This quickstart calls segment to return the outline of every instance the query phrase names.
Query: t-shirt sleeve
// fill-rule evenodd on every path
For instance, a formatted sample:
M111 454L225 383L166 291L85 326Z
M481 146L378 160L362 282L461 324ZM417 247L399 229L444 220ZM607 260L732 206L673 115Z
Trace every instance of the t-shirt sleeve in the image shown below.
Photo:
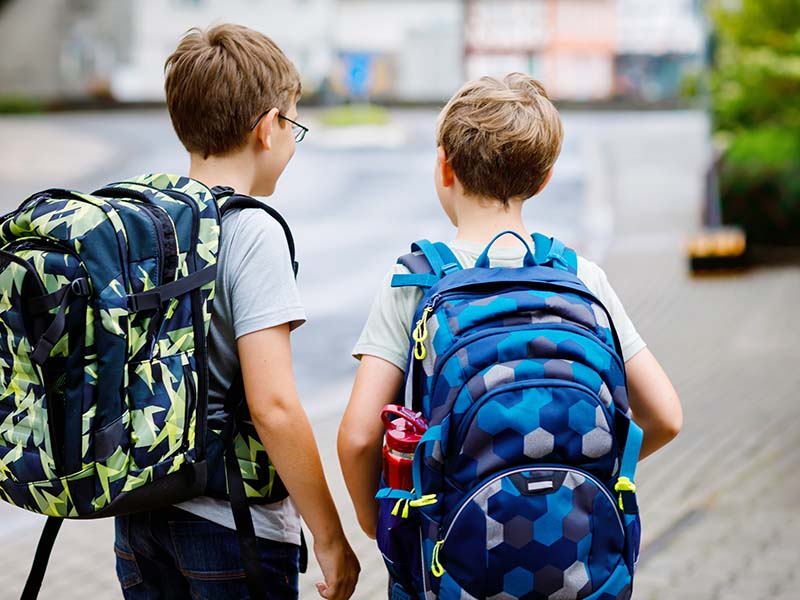
M422 297L421 289L413 286L392 288L391 283L393 274L409 272L403 266L395 265L393 269L386 275L374 300L364 328L352 352L353 356L360 360L363 355L377 356L393 364L403 371L406 370L410 341L411 322L417 305Z
M603 269L594 263L579 256L578 271L578 276L603 304L608 310L620 341L623 359L626 362L632 358L639 352L647 346L637 331L632 321L626 312L618 296L608 280L607 276Z
M234 335L236 339L249 333L287 323L294 329L302 324L306 318L292 269L287 241L281 225L261 209L242 209L233 226L230 250L228 255L227 282L231 304Z

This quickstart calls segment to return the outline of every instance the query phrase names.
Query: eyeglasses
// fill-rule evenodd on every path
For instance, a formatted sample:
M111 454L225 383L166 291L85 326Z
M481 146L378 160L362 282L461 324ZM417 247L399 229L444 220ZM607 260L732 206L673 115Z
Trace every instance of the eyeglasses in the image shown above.
M290 119L279 113L277 117L290 123L292 127L292 132L294 136L295 142L299 143L303 140L306 134L309 130L308 128ZM251 132L257 126L260 121L270 111L265 111L259 115L250 128Z

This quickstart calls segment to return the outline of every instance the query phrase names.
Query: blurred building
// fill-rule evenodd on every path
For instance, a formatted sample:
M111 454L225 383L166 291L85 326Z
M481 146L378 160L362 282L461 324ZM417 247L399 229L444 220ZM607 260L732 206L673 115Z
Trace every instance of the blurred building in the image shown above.
M304 89L325 100L348 99L438 103L449 96L466 78L522 71L541 79L555 99L583 101L606 100L617 97L654 101L677 97L686 71L699 65L703 47L702 0L0 0L0 94L24 94L47 99L110 96L122 101L160 101L163 97L163 64L178 39L190 27L230 21L245 24L272 37L295 63L304 78Z
M49 99L108 95L110 79L120 64L130 59L131 30L119 24L130 23L133 5L129 2L90 0L5 0L0 3L0 95L21 95Z
M183 33L193 27L225 22L243 23L272 37L293 60L304 77L304 85L310 89L317 89L331 70L332 33L330 26L334 16L336 0L0 0L0 95L21 94L46 99L81 99L109 95L120 101L159 101L163 99L163 64Z
M702 0L617 0L618 28L615 64L615 94L622 97L651 101L673 97L679 93L685 73L689 70L700 68L704 49L703 9Z
M607 100L615 97L651 101L678 97L686 69L698 67L701 59L703 40L701 0L465 0L466 34L465 53L466 73L470 78L484 74L499 75L515 70L526 72L542 80L553 97L565 100Z
M318 89L332 67L330 51L333 39L330 24L333 20L337 0L109 0L113 2L130 4L131 18L129 22L131 37L130 60L120 64L112 78L112 86L115 96L123 100L159 100L163 98L163 68L165 60L175 47L182 34L192 27L204 28L214 24L228 22L244 24L271 37L293 61L302 75L304 87L310 90Z
M448 97L463 82L463 5L459 0L337 0L334 46L333 50L337 57L337 68L332 74L332 83L337 93L362 98L387 98L413 102L435 102ZM359 67L354 62L354 58L367 68L367 73L359 73Z

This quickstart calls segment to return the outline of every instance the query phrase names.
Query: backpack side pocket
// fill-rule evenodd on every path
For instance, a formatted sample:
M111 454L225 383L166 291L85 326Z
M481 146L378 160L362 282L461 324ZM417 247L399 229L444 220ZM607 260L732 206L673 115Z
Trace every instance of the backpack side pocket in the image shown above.
M398 585L413 599L415 590L420 589L421 577L420 534L421 517L417 508L409 506L409 501L404 499L382 498L379 502L379 510L376 531L376 540L390 576L390 587Z

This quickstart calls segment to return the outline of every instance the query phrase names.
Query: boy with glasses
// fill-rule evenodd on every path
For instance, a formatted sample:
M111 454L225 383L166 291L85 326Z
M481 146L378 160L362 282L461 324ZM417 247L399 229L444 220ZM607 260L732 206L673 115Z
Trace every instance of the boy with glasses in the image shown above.
M283 227L262 209L246 208L224 214L215 297L209 335L209 418L221 410L226 394L241 372L246 405L235 417L254 428L271 464L253 464L253 469L274 469L289 495L281 501L250 506L268 598L297 599L302 516L314 537L314 550L326 582L316 584L321 597L344 600L352 595L360 567L346 539L324 476L314 437L296 389L292 371L290 332L305 321ZM173 127L190 156L189 176L211 188L219 185L244 195L269 196L307 129L298 123L296 103L300 95L300 78L294 66L272 41L258 32L237 25L220 25L207 30L190 30L166 62L166 96ZM249 596L229 501L202 496L168 509L139 513L116 519L117 572L126 598L244 598ZM220 473L208 473L211 480Z

